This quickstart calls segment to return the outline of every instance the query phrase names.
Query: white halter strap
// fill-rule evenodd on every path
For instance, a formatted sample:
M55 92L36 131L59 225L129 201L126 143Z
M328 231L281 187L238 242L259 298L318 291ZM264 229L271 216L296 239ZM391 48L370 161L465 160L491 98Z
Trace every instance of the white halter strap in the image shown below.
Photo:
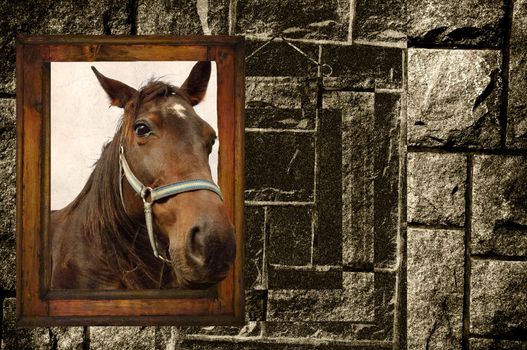
M208 190L217 194L222 201L223 199L220 189L216 184L208 180L196 179L182 181L158 187L153 189L144 185L132 172L124 156L124 149L120 145L119 158L119 188L121 200L123 207L126 211L122 189L122 173L132 188L143 199L146 226L150 242L154 256L166 262L171 261L159 254L153 228L152 213L152 203L163 198L174 196L180 193L199 190Z

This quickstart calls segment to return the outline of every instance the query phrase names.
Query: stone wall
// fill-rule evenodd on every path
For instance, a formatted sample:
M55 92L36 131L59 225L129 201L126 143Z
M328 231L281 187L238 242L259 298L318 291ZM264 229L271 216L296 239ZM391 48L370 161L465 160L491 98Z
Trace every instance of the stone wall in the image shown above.
M408 278L408 347L417 349L427 345L431 348L510 349L526 349L527 307L527 248L526 244L527 220L527 151L526 106L521 97L527 76L525 37L527 9L526 2L494 0L484 2L435 0L423 7L423 1L408 0L408 102L407 106L408 214L407 274Z
M387 0L268 1L204 0L164 1L67 0L58 2L50 1L1 2L0 113L1 117L0 162L0 239L1 338L2 349L326 349L451 349L527 349L527 161L527 104L522 100L527 78L527 3L523 0L459 1ZM33 34L237 34L246 36L246 293L247 313L244 327L84 327L19 329L14 327L15 290L14 213L15 137L14 36L22 32ZM289 43L293 44L314 61L331 66L331 75L298 52Z

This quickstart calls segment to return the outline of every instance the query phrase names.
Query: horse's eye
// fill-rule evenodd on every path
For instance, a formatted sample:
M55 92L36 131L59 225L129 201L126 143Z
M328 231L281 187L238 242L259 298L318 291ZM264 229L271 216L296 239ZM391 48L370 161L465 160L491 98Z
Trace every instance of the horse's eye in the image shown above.
M140 137L148 135L151 131L149 127L145 124L144 123L140 123L136 125L135 126L135 133Z

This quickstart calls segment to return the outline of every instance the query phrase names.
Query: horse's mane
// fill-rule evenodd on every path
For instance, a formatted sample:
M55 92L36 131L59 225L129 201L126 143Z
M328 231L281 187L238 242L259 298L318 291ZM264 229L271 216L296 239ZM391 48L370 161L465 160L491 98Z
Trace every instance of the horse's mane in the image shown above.
M160 286L170 282L171 268L163 268L163 263L153 256L146 230L143 225L131 220L122 205L119 190L119 150L121 139L126 140L133 128L133 124L146 103L172 94L176 94L184 98L188 98L179 88L158 80L150 80L147 84L135 93L125 107L124 113L120 120L117 131L112 140L104 145L101 155L95 164L93 171L81 192L66 209L70 213L82 204L86 206L85 218L83 224L86 236L98 247L95 251L99 252L97 258L106 263L105 265L116 270L126 288L138 289L147 286ZM160 245L167 244L159 237Z

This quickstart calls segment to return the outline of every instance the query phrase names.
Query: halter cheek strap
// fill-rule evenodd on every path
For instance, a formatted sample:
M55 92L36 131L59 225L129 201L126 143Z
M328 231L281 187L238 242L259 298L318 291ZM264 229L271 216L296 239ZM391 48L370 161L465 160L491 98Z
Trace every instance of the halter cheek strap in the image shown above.
M120 177L122 173L132 188L143 199L146 226L150 242L154 256L166 262L171 261L159 254L157 248L157 244L153 229L152 206L154 202L164 198L174 196L181 193L199 190L208 190L217 194L221 200L223 200L221 192L218 186L211 181L199 179L187 180L161 186L153 189L144 185L132 172L125 158L123 147L120 145L119 162L119 169ZM123 207L126 209L122 189L122 180L119 178L119 189Z

